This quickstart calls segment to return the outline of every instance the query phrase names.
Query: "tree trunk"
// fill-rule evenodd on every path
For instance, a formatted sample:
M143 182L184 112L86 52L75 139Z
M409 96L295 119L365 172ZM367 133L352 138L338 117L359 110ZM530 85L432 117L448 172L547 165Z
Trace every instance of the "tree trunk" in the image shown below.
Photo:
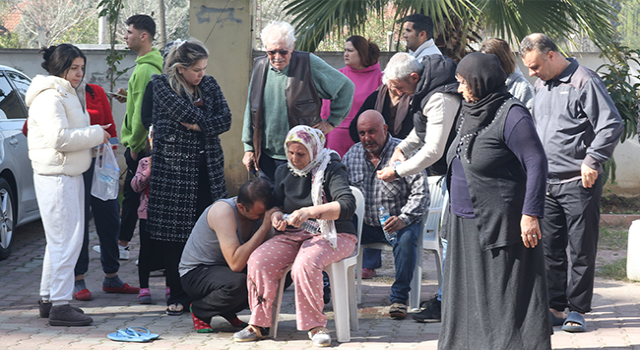
M165 11L164 0L158 0L159 7L159 11L158 13L159 17L160 31L160 43L162 48L166 47L167 41L166 32L165 15Z

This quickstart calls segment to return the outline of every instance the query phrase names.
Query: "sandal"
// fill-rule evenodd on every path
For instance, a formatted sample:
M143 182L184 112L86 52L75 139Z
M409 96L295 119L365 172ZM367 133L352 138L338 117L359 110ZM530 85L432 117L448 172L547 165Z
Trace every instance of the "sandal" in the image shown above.
M585 332L587 328L587 323L583 316L579 312L572 311L565 320L562 327L562 330L568 332ZM568 323L574 323L578 325L571 325Z
M210 324L198 318L193 312L192 305L190 305L190 311L193 323L194 323L194 327L197 333L211 333L214 331Z
M168 306L166 310L166 314L172 316L178 316L182 315L184 311L184 307L183 305L179 303L175 303Z

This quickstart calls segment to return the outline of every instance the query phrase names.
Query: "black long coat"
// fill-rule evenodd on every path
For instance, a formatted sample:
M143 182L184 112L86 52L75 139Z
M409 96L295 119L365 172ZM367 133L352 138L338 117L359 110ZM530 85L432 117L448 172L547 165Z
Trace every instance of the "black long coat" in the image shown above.
M213 77L205 76L199 84L205 108L195 106L189 98L181 98L170 86L165 74L152 77L153 89L153 117L154 131L149 196L147 229L154 240L186 242L196 221L196 201L198 194L198 176L209 176L211 194L213 201L227 197L227 191L224 174L224 158L218 135L229 130L231 123L231 114L226 101L219 86ZM204 136L204 150L206 154L208 174L199 174L198 169L200 146L198 139L198 132L189 130L179 123L198 124Z

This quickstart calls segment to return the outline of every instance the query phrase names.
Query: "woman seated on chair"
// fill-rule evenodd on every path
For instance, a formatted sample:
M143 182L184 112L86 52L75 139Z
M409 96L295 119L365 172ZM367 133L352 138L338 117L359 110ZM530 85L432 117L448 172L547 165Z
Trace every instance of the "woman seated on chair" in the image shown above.
M272 322L272 311L280 280L290 268L295 287L297 330L309 331L309 337L317 347L331 345L331 338L326 328L327 318L324 312L322 271L325 267L352 254L357 242L356 230L351 220L356 206L355 199L349 187L346 169L336 152L325 148L325 136L320 130L305 126L297 126L289 131L285 140L288 162L276 169L274 194L276 205L283 209L272 214L272 225L279 233L255 250L248 261L247 283L249 295L249 304L252 312L248 327L234 334L235 341L252 341L267 338ZM310 219L319 224L320 232L310 233L301 229L301 224ZM290 214L285 221L284 213Z

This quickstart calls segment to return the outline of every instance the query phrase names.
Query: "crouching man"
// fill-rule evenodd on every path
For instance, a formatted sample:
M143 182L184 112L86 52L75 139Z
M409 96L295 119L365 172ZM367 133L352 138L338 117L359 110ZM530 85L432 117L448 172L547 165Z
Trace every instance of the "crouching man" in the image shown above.
M237 197L218 200L206 209L195 225L183 251L179 268L183 288L194 300L191 306L191 313L195 328L198 333L213 333L210 323L213 316L222 316L235 327L247 326L238 319L236 313L248 307L248 298L246 272L247 262L252 252L270 236L273 195L269 184L265 179L255 178L242 185Z

